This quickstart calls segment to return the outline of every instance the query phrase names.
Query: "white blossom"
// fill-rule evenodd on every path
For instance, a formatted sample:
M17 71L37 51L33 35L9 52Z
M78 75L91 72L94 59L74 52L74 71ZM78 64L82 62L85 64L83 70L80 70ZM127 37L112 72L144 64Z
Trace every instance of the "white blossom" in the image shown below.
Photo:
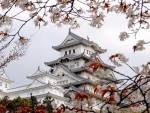
M48 22L44 22L43 26L47 26Z
M53 102L51 104L53 109L55 110L57 107L57 103L56 105L55 101L51 101Z
M129 59L124 56L124 55L120 53L118 56L118 59L123 63L129 62L128 61Z
M119 36L120 41L123 41L127 39L128 37L129 39L129 35L125 32L121 32Z

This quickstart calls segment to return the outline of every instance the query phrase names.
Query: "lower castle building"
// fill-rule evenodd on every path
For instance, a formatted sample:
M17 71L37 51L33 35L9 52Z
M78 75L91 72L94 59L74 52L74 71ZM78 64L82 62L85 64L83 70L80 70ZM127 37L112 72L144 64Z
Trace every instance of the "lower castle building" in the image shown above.
M106 84L111 82L116 87L116 84L120 83L120 81L116 81L116 77L114 76L113 72L108 69L114 69L115 67L106 64L101 60L100 55L101 54L106 52L107 50L103 49L97 44L92 41L89 41L89 38L85 39L73 33L69 30L68 36L65 39L60 45L51 47L55 50L60 52L60 57L57 59L53 61L45 62L45 65L49 66L51 70L47 71L43 70L38 67L38 68L34 74L30 76L27 76L27 79L31 79L33 83L27 85L14 88L9 88L9 84L13 82L13 81L9 79L4 70L0 72L0 98L2 98L7 95L8 96L12 99L18 97L18 96L26 98L30 98L31 94L37 97L38 101L41 101L48 95L55 99L56 103L60 104L64 103L65 104L70 100L69 95L76 92L81 92L86 89L86 92L91 96L97 98L97 94L94 94L93 85L96 83ZM93 71L87 67L89 63L93 61L93 56L96 56L101 64L107 68L107 70L105 70L105 75L106 75L107 72L107 76L104 76L103 75L99 73L94 73L93 75Z

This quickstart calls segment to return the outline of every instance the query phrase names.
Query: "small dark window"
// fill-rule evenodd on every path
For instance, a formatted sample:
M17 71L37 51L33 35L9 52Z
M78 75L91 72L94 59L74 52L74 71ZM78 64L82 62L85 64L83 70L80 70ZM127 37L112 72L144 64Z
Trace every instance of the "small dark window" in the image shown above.
M67 55L67 51L65 51L65 55Z
M66 83L68 83L68 80L66 80Z
M54 70L54 68L51 68L50 71L52 74Z
M5 84L5 88L7 88L7 84Z
M69 50L69 54L71 54L71 50Z
M73 49L73 53L75 53L75 49Z
M77 66L79 66L79 62L77 62Z

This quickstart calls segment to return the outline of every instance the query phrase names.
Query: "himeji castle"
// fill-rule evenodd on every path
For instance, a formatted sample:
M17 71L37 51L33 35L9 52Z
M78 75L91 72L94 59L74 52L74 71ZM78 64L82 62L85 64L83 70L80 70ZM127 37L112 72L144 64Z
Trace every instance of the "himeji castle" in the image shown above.
M33 72L33 75L27 76L27 79L31 79L33 83L27 84L27 85L14 88L9 88L10 83L12 83L15 81L10 80L8 76L6 74L4 70L0 72L0 98L1 98L7 95L11 99L15 98L19 96L25 98L30 98L31 94L37 97L38 101L42 101L47 95L51 96L55 100L57 104L67 104L70 100L70 94L72 93L81 92L86 90L86 92L89 96L93 97L98 98L98 95L94 94L94 92L93 87L95 83L100 83L105 84L110 83L116 87L116 84L118 84L122 81L118 81L113 73L110 69L114 69L115 67L108 65L101 60L100 55L106 52L108 50L103 49L97 44L92 41L89 40L89 38L85 39L73 33L69 30L68 35L65 39L60 45L56 46L52 46L53 49L59 52L60 52L60 57L53 61L48 61L44 63L45 65L50 67L50 70L46 71L41 69L39 66L35 72ZM92 70L88 68L88 64L94 60L92 56L96 56L101 64L107 68L105 71L108 74L104 76L98 72L93 74Z

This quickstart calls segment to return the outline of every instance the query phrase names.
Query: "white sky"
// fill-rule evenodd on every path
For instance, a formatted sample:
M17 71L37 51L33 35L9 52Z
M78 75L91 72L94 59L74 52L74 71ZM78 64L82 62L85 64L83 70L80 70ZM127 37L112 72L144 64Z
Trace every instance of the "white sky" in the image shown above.
M93 41L98 44L101 48L106 49L107 49L107 52L101 55L100 56L104 62L113 65L110 61L108 61L109 56L110 56L117 53L123 53L127 58L131 58L129 60L129 64L132 66L139 66L139 65L147 63L150 59L150 45L146 44L146 50L139 52L134 53L132 49L132 46L136 44L137 40L144 39L146 40L144 41L149 41L149 30L147 31L142 31L138 33L137 38L131 37L124 42L120 42L118 38L119 35L121 31L123 31L127 30L127 20L126 22L124 15L110 14L105 18L104 25L99 29L93 28L86 22L82 20L80 20L81 25L80 29L78 29L72 30L72 32L84 38L85 38L89 35L90 40ZM15 83L11 84L11 87L14 87L24 85L33 82L29 80L25 77L32 75L37 69L39 65L42 69L49 70L49 67L45 66L44 63L45 62L51 61L57 59L59 56L59 52L56 51L51 48L53 46L59 45L66 37L68 33L69 26L64 26L61 28L56 27L54 24L50 23L49 22L48 26L40 28L40 29L36 34L32 40L25 56L24 56L18 59L20 60L13 61L9 63L5 70L10 79L15 81ZM37 28L35 29L33 22L29 22L23 29L21 33L25 36L29 36L34 33L39 29ZM134 75L130 69L126 66L124 66L120 68L115 69L130 76ZM16 28L21 24L19 23L15 23ZM116 75L117 78L121 78L120 75Z

